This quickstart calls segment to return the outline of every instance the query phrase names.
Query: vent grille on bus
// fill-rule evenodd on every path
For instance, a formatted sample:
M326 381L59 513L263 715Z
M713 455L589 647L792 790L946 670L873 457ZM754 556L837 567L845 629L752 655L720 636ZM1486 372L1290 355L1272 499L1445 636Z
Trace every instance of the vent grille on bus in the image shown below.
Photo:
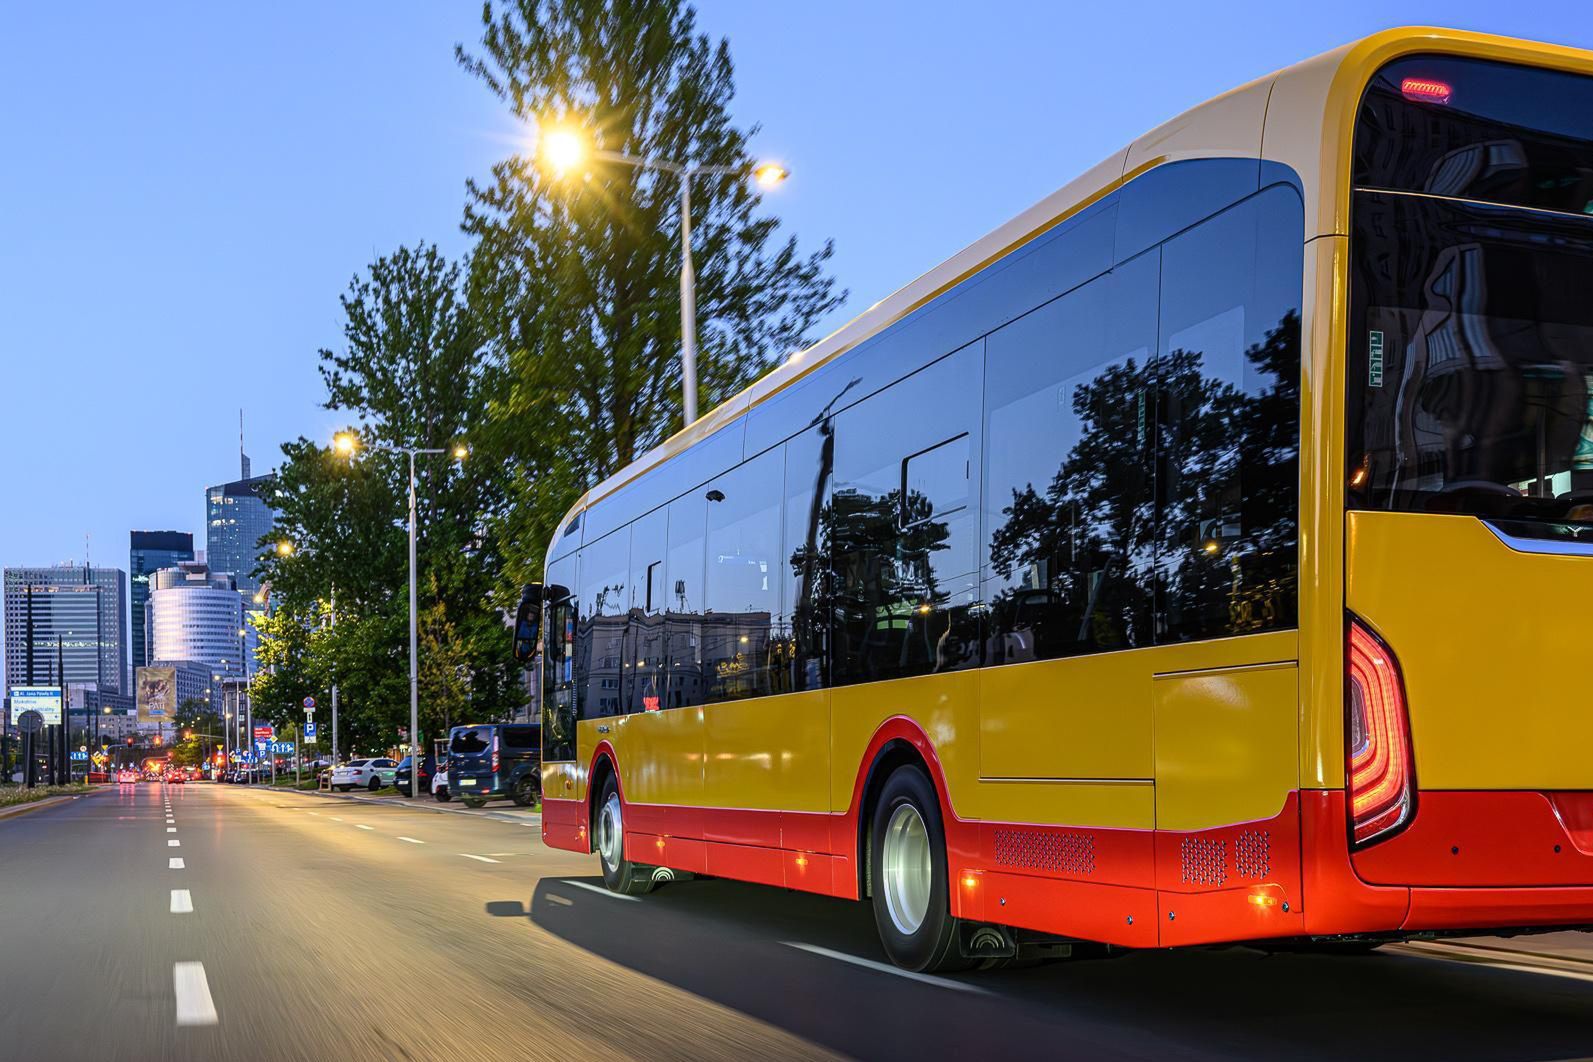
M1234 858L1234 871L1239 878L1264 879L1270 875L1270 832L1265 830L1243 831L1237 836Z
M1095 871L1094 835L1083 833L1065 833L1036 830L996 829L995 834L995 863L1005 866L1089 875Z
M1225 882L1227 875L1227 841L1194 837L1185 837L1181 844L1182 866L1182 880L1187 883L1202 885L1219 886Z

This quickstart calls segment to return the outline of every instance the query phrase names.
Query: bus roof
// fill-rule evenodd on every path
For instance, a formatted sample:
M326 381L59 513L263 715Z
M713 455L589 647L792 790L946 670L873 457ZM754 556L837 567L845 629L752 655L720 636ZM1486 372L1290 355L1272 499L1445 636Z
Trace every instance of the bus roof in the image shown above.
M584 493L560 521L561 529L581 512L645 472L698 443L764 401L902 319L967 278L1154 167L1181 160L1218 157L1258 158L1287 165L1301 178L1308 238L1347 234L1350 140L1362 90L1379 68L1401 56L1423 53L1459 54L1593 74L1593 53L1561 46L1444 28L1402 27L1379 32L1249 82L1185 112L1155 128L929 271L877 302L810 347L794 353L761 378Z

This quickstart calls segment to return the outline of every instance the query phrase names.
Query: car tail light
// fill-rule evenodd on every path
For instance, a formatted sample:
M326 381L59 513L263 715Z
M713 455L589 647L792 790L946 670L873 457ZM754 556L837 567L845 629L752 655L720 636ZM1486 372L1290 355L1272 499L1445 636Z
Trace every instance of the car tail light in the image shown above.
M1397 660L1387 645L1353 616L1348 624L1346 649L1347 781L1352 847L1362 847L1388 837L1408 824L1414 814L1416 794L1413 757L1404 687Z
M498 772L500 763L499 746L499 735L494 731L491 755L491 770L494 774Z

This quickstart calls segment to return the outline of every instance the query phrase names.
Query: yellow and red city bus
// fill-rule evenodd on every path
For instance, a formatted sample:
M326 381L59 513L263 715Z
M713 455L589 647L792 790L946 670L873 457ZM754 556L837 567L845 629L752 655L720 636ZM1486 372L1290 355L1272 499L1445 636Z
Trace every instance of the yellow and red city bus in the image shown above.
M599 856L609 887L635 893L687 871L870 901L890 959L912 969L947 968L1075 940L1141 947L1284 938L1371 943L1404 935L1593 925L1593 716L1586 695L1593 621L1593 53L1448 30L1399 29L1374 36L1236 89L1165 124L804 352L581 498L550 545L541 591L545 842Z

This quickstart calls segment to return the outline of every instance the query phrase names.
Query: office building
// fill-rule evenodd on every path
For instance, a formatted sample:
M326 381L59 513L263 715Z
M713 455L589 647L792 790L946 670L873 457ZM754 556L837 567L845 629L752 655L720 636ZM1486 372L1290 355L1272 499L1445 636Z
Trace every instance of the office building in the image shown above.
M244 455L241 460L243 479L206 488L206 562L212 571L232 573L239 592L250 597L260 588L253 572L261 553L260 540L273 529L275 513L266 500L274 489L275 476L249 477L249 459Z
M4 568L3 598L6 693L16 686L58 684L56 664L58 643L67 685L93 685L99 692L123 693L127 674L127 580L121 569L66 564L57 566Z
M194 560L193 535L187 532L133 530L130 537L129 586L131 607L130 636L130 654L132 668L143 666L152 661L148 648L146 608L149 590L149 575L158 570L173 567L182 562Z
M161 662L185 661L203 665L214 675L243 674L247 655L240 633L244 628L244 597L238 593L234 577L230 572L212 570L203 562L183 562L174 567L160 570L151 575L148 608L151 659Z

